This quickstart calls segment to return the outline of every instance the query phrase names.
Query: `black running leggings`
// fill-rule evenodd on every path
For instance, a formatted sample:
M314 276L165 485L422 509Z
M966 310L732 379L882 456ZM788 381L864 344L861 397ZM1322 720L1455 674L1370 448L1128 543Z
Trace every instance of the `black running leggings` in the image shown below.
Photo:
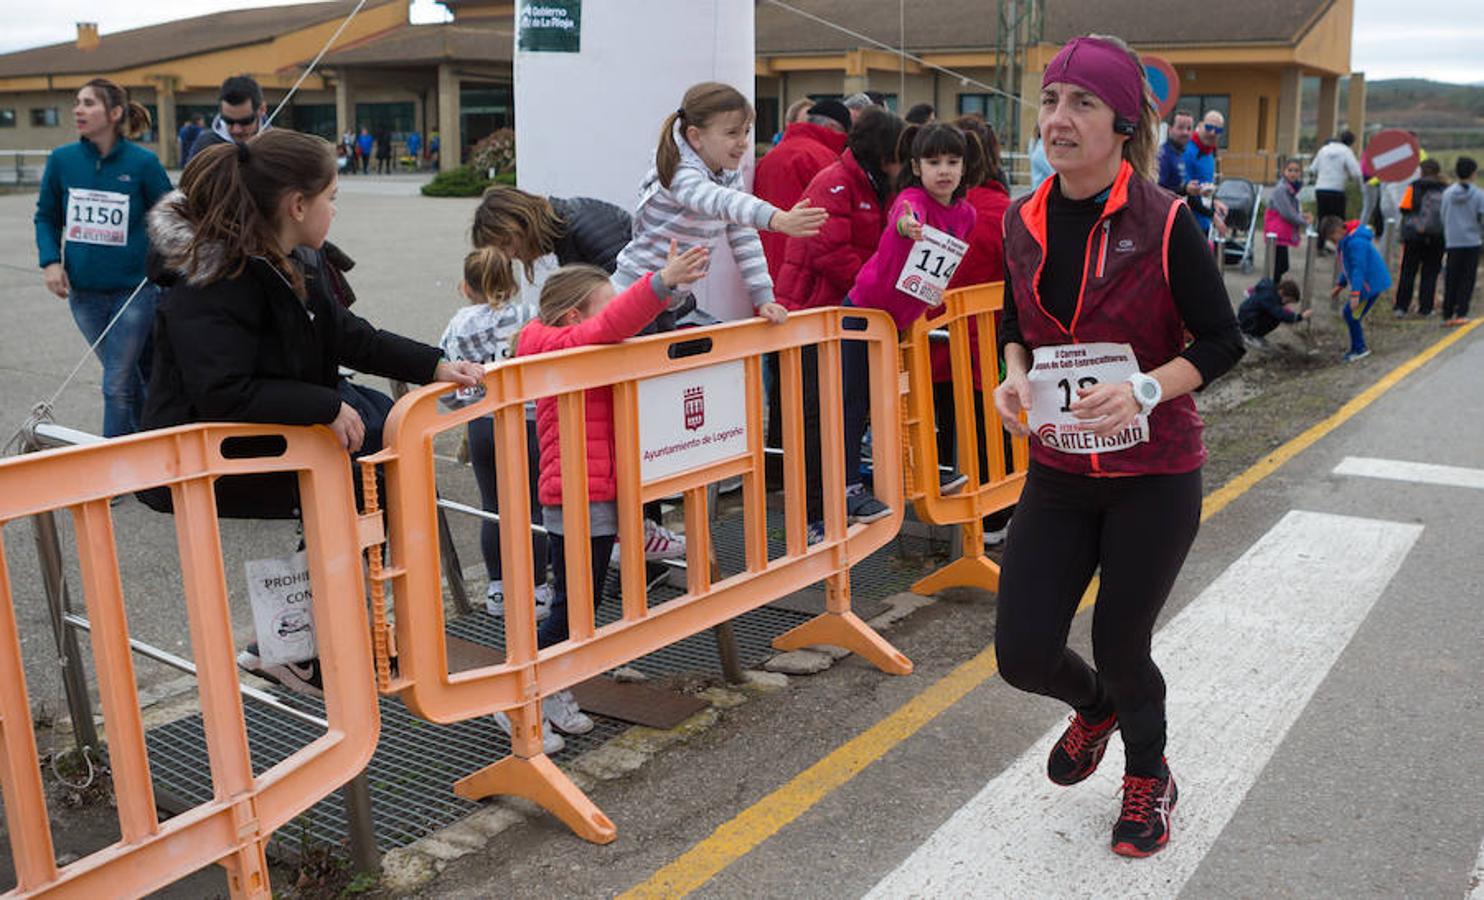
M1202 499L1200 469L1184 474L1101 478L1070 474L1033 462L1011 525L1002 565L995 644L1000 671L1006 681L1019 689L1060 699L1094 722L1116 711L1126 750L1128 775L1162 775L1165 743L1165 682L1149 653L1153 627L1197 532ZM1082 595L1095 571L1101 575L1091 628L1095 669L1066 646L1069 630Z

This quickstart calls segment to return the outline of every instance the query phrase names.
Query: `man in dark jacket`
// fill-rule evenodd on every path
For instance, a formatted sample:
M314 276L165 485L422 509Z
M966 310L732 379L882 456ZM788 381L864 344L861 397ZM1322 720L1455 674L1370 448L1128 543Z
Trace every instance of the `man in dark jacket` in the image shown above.
M202 131L190 148L190 158L213 144L232 142L244 142L269 127L265 122L267 111L261 88L257 82L248 75L231 76L223 82L219 93L219 113L214 117L211 127ZM188 162L189 156L182 164Z
M838 160L846 145L846 134L851 124L850 111L839 101L825 100L809 108L807 121L789 124L779 144L759 161L754 181L754 194L781 210L791 209L803 195L805 188L820 171ZM776 282L783 264L786 235L780 232L764 231L759 234L771 278Z
M1270 279L1264 278L1251 289L1239 308L1237 316L1240 330L1247 345L1259 349L1268 349L1267 335L1281 324L1292 324L1309 319L1312 313L1310 309L1300 311L1296 308L1300 300L1300 292L1297 283L1288 279L1281 280L1276 287Z
M1190 182L1186 177L1184 158L1185 150L1194 129L1194 115L1187 109L1182 108L1175 112L1167 131L1166 141L1161 145L1158 155L1158 183L1162 187L1178 196L1186 196Z

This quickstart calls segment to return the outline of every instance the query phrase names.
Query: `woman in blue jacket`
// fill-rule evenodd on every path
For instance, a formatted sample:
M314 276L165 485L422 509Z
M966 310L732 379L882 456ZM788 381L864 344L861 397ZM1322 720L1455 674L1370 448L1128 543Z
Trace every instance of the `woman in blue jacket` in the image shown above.
M78 91L73 113L80 140L53 150L46 165L34 218L36 240L46 288L68 301L74 319L103 366L104 437L113 437L138 431L147 382L148 346L159 289L145 280L148 242L144 215L172 186L156 156L128 139L151 126L148 112L115 83L102 78L91 80Z

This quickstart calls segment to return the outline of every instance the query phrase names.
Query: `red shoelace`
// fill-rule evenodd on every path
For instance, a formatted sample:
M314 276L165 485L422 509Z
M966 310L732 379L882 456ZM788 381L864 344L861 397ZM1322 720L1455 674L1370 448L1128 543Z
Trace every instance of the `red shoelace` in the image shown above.
M1139 822L1147 822L1153 814L1156 802L1161 793L1163 779L1156 777L1125 775L1123 782L1123 799L1121 819Z
M1062 741L1062 748L1069 756L1076 758L1080 756L1089 743L1101 739L1111 731L1111 718L1096 726L1091 725L1079 714L1074 713L1070 718L1070 725Z

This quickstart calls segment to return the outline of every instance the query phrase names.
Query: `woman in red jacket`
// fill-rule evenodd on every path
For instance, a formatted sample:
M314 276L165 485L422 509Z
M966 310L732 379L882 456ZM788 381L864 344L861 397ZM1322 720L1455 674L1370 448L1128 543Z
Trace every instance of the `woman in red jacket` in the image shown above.
M862 266L874 253L885 226L885 216L893 194L891 187L902 165L895 159L896 144L905 126L900 118L885 109L874 107L863 112L848 135L846 153L812 179L802 195L815 207L826 210L829 216L815 237L787 239L783 265L775 282L776 301L791 311L840 305ZM808 522L815 523L823 518L819 468L819 419L817 355L812 346L803 351L803 388ZM771 447L782 446L780 391L776 357L769 356L769 406L768 439Z

